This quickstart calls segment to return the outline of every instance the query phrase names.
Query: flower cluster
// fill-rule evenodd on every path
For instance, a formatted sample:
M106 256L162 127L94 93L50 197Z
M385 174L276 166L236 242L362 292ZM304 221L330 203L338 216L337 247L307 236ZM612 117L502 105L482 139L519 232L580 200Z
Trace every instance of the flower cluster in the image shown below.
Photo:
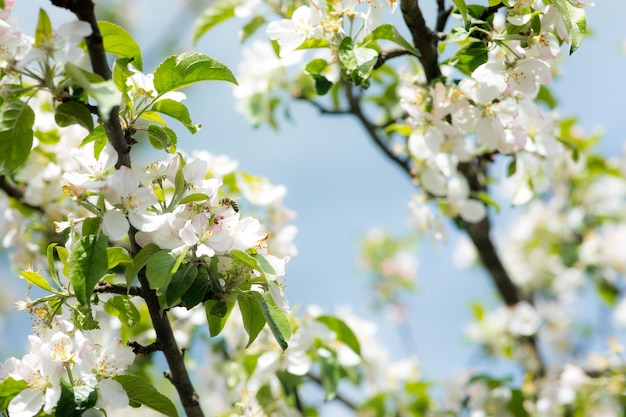
M123 374L134 361L135 355L130 349L124 346L118 336L101 345L97 340L105 340L95 331L86 332L77 329L71 321L55 316L52 328L42 329L39 335L29 335L30 351L20 359L10 358L3 363L0 369L0 382L9 379L26 382L26 388L14 397L8 405L8 411L12 417L33 417L41 411L50 415L55 408L60 409L68 406L60 403L63 391L69 391L85 399L86 409L95 406L102 408L126 408L129 404L128 396L123 386L115 380L116 376Z

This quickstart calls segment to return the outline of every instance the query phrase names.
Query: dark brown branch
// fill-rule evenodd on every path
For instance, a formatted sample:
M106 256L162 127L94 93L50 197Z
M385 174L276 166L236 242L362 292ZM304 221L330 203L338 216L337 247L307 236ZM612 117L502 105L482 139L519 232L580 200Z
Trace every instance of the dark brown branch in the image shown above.
M170 368L171 380L179 395L187 417L201 417L205 416L199 405L197 396L184 363L184 359L175 339L167 313L162 312L156 292L151 290L143 268L138 275L144 299L148 308L155 331L162 351ZM91 60L94 72L106 80L111 79L111 71L106 56L101 35L94 12L94 4L92 0L51 0L52 4L68 9L72 12L81 20L90 24L93 33L85 39ZM109 141L118 153L118 160L116 168L131 166L130 155L130 143L127 139L121 126L119 118L119 107L114 107L109 115L100 115L104 121L104 127ZM132 253L136 254L140 249L135 240L136 229L131 228L129 236L132 247Z
M410 176L413 177L410 165L410 160L401 158L392 151L383 141L377 131L377 127L369 121L369 120L364 114L362 110L359 98L354 95L352 85L348 83L344 83L344 86L350 109L350 113L355 116L366 130L369 136L384 154L400 167L405 172Z
M394 49L381 52L378 56L377 61L374 66L374 69L377 69L384 65L388 60L401 56L408 55L415 55L408 51L404 49L397 48L399 49Z
M439 39L437 35L427 27L425 20L417 0L401 0L400 6L405 22L411 33L415 47L420 51L421 55L420 59L428 82L432 82L441 76L440 66L439 68L437 45Z
M102 293L115 294L136 296L143 297L143 292L141 288L132 286L129 288L123 285L118 285L109 283L105 281L101 281L97 283L94 289L94 293Z
M96 17L94 13L94 4L92 0L51 0L52 4L69 10L75 14L79 20L89 23L93 33L85 39L93 70L97 74L105 80L111 79L111 71L108 63L101 33L100 33ZM118 153L118 161L115 168L123 166L130 167L130 145L126 140L121 126L119 120L119 107L115 106L111 111L109 115L100 115L104 121L103 125L109 141Z
M135 341L131 341L127 342L127 345L132 348L132 349L135 354L139 354L148 355L154 352L162 350L161 345L158 340L148 346L144 346Z
M204 414L199 404L197 395L193 386L187 369L185 365L183 352L178 346L174 336L170 321L166 312L162 312L160 304L155 290L150 289L144 268L138 273L138 278L143 291L143 296L147 306L156 334L160 349L163 353L169 366L169 378L176 389L178 393L185 412L188 417L203 417ZM139 251L134 237L137 231L131 227L130 238L135 254Z
M437 22L435 27L436 32L440 33L444 31L449 17L454 7L445 8L445 0L437 0L438 7Z
M0 187L8 196L13 198L17 200L24 206L43 214L45 211L42 207L38 206L32 205L24 201L24 195L22 191L18 188L11 182L10 182L6 176L2 175L0 178Z

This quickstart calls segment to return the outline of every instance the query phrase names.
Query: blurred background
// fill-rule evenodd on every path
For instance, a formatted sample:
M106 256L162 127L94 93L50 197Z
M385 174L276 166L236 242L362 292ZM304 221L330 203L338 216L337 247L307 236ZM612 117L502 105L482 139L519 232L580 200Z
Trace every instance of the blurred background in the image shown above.
M253 128L236 110L231 86L217 81L185 89L192 120L205 126L198 134L191 136L179 130L179 147L188 151L200 149L216 154L225 154L238 161L241 169L287 187L286 205L297 212L297 246L300 253L289 262L286 279L287 295L293 307L316 304L331 312L337 306L349 306L354 313L378 324L378 334L395 358L415 354L420 360L423 379L442 379L462 369L490 366L488 362L482 361L478 347L468 344L462 331L470 319L470 302L477 300L493 305L500 303L486 275L478 268L462 270L456 266L464 240L448 222L449 241L435 249L428 239L422 239L414 253L418 257L417 290L403 298L408 307L407 325L398 326L388 313L374 311L369 275L358 267L359 242L371 228L383 228L398 236L416 232L409 225L408 203L413 193L413 187L407 177L380 153L363 133L361 127L347 116L323 116L306 103L292 103L290 121L281 118L279 132L267 127ZM574 55L561 57L560 76L552 85L562 116L576 116L587 133L600 129L606 134L600 146L605 155L622 154L626 130L624 123L626 94L626 55L623 42L626 38L626 27L613 2L599 1L595 8L587 9L589 26L593 32ZM193 46L190 38L194 21L209 3L202 1L137 0L130 2L100 0L117 18L108 12L98 16L103 20L115 20L135 37L144 52L144 72L149 73L168 55L186 50L196 50L223 61L237 74L242 56L237 33L244 21L234 19L216 27ZM26 286L5 261L0 276L6 313L1 322L0 359L21 354L26 347L30 324L27 313L13 311L14 300L24 297ZM13 12L26 34L33 34L39 7L46 8L55 27L73 19L71 15L42 0L18 0ZM515 210L507 209L498 214L492 213L495 237L504 236L515 218ZM435 17L435 0L421 2L427 16ZM394 16L386 15L389 22L402 24L398 10Z

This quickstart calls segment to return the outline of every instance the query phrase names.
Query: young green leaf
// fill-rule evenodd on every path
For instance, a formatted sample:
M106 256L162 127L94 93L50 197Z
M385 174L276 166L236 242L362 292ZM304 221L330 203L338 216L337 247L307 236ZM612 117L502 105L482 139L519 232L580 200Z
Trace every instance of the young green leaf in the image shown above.
M139 404L146 406L169 417L178 417L178 413L176 407L169 398L162 394L146 379L142 377L134 375L119 375L112 378L120 383L128 395L131 406Z
M237 6L241 4L241 0L219 0L209 6L196 21L193 31L192 41L195 44L198 40L201 37L213 27L220 23L225 21L235 16L235 12L234 11Z
M52 39L53 35L52 25L50 19L45 10L41 9L39 11L39 17L36 29L35 36L35 46L38 47Z
M181 298L181 302L185 308L190 309L194 307L200 303L204 298L210 286L210 283L207 276L203 276L202 274L198 274L200 275L195 279L190 287Z
M214 300L208 300L205 304L205 309L209 330L211 337L215 337L221 333L226 323L235 304L235 298L227 298L227 299L218 301Z
M127 288L131 288L130 287L135 278L139 272L146 264L150 258L154 254L161 249L155 244L151 243L142 248L135 256L127 267L125 277L126 275L126 280Z
M585 12L581 7L577 7L568 0L552 0L564 22L570 39L570 55L579 48L582 42L586 32L586 16Z
M25 162L29 155L32 147L33 137L34 112L30 107L23 102L18 100L6 101L0 105L0 175L9 175Z
M55 109L55 120L58 125L62 127L66 127L73 124L77 124L82 126L91 132L94 128L93 117L90 111L81 103L73 101L60 103Z
M254 341L264 326L266 322L264 313L258 300L251 294L242 294L237 297L237 299L243 322L244 328L249 336L249 339L246 347L249 347Z
M68 61L65 65L65 71L69 78L85 90L97 103L100 116L106 121L109 117L113 107L118 106L122 104L122 95L116 86L113 80L109 80L105 81L97 75L84 70Z
M317 318L317 320L325 325L336 334L338 340L346 345L356 353L360 355L360 344L357 338L353 332L350 328L345 322L338 318L333 316L328 315L324 315Z
M167 250L159 250L151 256L146 265L146 275L151 289L157 290L157 294L162 295L166 294L167 289L171 281L171 278L178 268L180 262L177 257Z
M154 73L154 87L161 95L167 92L177 90L201 81L219 80L226 81L237 84L236 79L228 67L221 62L213 58L206 55L194 52L186 52L181 54L168 57L157 67Z
M395 26L391 24L384 24L377 27L369 36L370 38L375 40L382 39L391 41L402 47L408 51L415 56L420 57L421 55L420 51L417 49L400 34Z
M84 236L76 243L71 252L69 260L69 278L77 298L80 303L84 305L89 305L91 296L94 288L98 281L106 274L108 267L107 247L108 243L106 236L102 234L98 235L88 235Z
M139 312L128 296L116 295L108 300L104 305L104 309L107 314L118 317L121 323L125 326L129 328L133 327L139 323L140 319L140 314Z
M325 400L329 401L336 397L338 385L340 380L340 366L335 355L331 352L325 349L320 349L318 352L318 361L319 361L322 383L325 393Z
M169 153L176 153L177 136L175 132L171 129L166 127L162 127L155 125L149 125L147 131L149 140L152 145L155 149L165 149Z
M0 411L3 411L7 409L9 404L12 399L25 389L29 388L28 387L28 383L23 380L16 380L10 377L8 377L0 382Z
M289 321L285 312L278 307L270 297L259 297L260 299L261 307L266 321L276 340L283 351L287 349L288 345L287 341L291 336L291 327Z
M240 42L244 42L253 35L259 28L263 26L266 22L265 18L261 15L256 15L247 23L243 26L239 33Z
M168 306L173 306L179 303L182 297L189 289L198 275L198 268L194 265L179 269L173 276L166 292L166 302Z
M152 110L173 118L180 122L188 129L190 133L195 134L201 128L201 124L193 124L190 117L189 111L185 105L177 101L170 99L163 99L154 103Z
M108 270L112 269L121 264L123 265L128 264L131 260L130 255L126 249L121 247L107 247L108 265Z
M469 19L467 4L466 4L465 0L452 0L456 8L460 14L463 19L463 20L465 27L468 27Z
M132 65L140 71L143 71L143 64L141 51L139 46L132 36L124 29L117 25L107 21L99 21L98 24L103 40L105 51L121 58L127 58L132 59Z
M51 292L52 288L46 279L38 272L25 270L20 272L19 275L25 280L26 280L29 285L35 285L47 291Z

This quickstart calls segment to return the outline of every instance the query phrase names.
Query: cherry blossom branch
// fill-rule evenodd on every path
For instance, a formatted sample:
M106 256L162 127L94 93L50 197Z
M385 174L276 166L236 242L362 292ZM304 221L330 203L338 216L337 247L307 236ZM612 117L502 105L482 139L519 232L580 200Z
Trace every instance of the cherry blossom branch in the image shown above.
M421 53L420 61L422 64L427 80L431 82L441 76L441 73L438 61L438 57L437 44L439 40L438 36L427 26L422 12L419 6L418 0L401 0L400 5L404 20L412 35L414 45Z

